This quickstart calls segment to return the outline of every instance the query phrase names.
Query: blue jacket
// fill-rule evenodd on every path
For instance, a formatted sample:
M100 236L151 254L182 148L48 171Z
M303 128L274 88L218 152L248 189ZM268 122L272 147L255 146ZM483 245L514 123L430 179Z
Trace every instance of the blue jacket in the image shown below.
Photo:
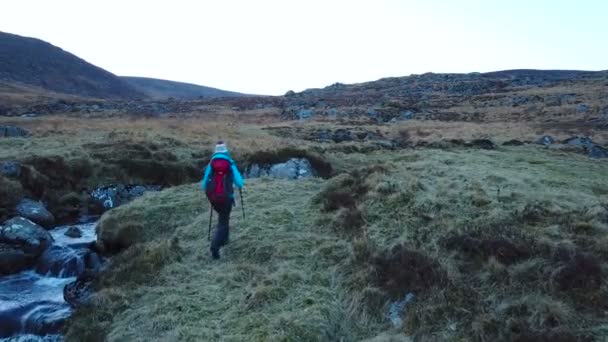
M221 158L230 161L233 178L233 182L236 187L240 189L244 186L244 180L235 163L227 152L225 153L216 153L212 156L211 161ZM204 192L206 185L208 179L211 172L211 163L209 163L205 170L203 179L201 183L201 187Z

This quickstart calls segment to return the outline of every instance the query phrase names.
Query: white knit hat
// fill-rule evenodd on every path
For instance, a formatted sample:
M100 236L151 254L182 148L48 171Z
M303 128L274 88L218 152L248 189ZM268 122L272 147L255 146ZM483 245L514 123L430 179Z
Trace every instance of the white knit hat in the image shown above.
M224 153L228 152L228 150L226 144L222 141L218 141L215 147L215 153Z

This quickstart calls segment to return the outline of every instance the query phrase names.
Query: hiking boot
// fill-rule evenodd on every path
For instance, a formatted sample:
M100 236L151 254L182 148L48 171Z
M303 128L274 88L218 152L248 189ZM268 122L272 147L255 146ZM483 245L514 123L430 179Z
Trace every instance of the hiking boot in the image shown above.
M220 259L219 249L211 249L211 254L213 259L218 260L216 259Z

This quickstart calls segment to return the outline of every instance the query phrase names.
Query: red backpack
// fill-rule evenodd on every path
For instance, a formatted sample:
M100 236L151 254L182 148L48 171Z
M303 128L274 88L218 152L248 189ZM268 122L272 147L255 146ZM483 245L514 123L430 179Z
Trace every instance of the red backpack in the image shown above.
M218 158L211 161L211 172L207 180L206 188L206 194L210 202L213 203L223 204L233 200L233 180L232 175L231 162L225 159Z

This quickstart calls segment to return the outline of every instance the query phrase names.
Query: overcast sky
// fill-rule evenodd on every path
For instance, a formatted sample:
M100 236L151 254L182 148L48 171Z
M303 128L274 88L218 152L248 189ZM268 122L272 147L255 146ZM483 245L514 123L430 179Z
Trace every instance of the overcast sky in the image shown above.
M43 39L118 75L143 76L187 82L247 93L279 95L291 90L322 87L336 82L351 83L375 80L384 77L436 72L480 72L519 68L608 70L608 0L428 0L424 1L402 0L306 0L300 1L278 0L176 0L172 1L140 0L2 0L0 7L0 31Z

